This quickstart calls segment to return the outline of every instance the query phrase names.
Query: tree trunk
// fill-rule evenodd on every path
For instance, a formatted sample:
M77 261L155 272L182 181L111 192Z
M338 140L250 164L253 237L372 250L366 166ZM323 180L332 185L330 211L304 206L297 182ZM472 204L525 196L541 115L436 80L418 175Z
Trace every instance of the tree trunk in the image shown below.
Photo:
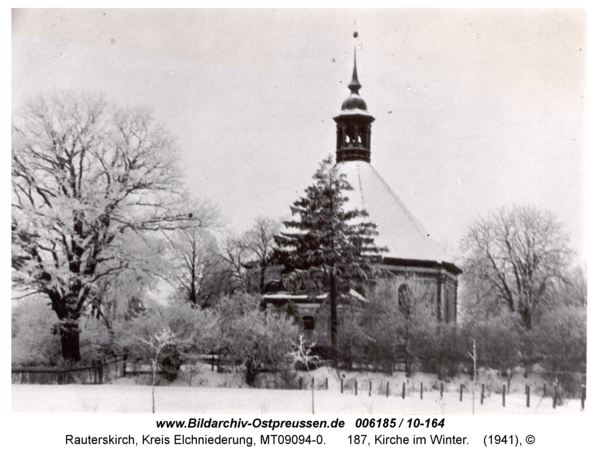
M155 411L155 387L156 371L158 360L158 354L160 350L160 348L156 355L156 359L152 360L152 412L154 415Z
M250 386L254 386L254 383L258 374L258 368L255 364L253 359L251 358L247 360L246 361L245 365L246 369L245 377L246 383Z
M329 296L331 316L331 321L330 325L331 333L331 339L332 347L334 358L336 357L337 329L337 295L336 282L333 267L330 269L329 280Z
M267 265L261 263L260 267L259 284L259 293L263 294L264 293L265 283L265 278Z
M80 342L78 321L69 318L60 320L59 327L59 332L61 340L62 355L63 359L75 362L79 362L81 358L80 353Z
M530 309L527 307L525 307L519 312L522 318L522 320L526 328L526 329L530 330L532 327L532 317Z
M62 356L64 360L76 362L81 361L80 348L79 325L78 321L85 301L89 293L89 287L82 288L80 283L76 281L63 293L54 292L49 294L52 309L56 314L59 320L58 328L61 341Z
M315 414L314 397L314 380L313 378L309 376L311 381L311 398L312 412L313 416ZM307 365L307 370L308 368L308 363Z

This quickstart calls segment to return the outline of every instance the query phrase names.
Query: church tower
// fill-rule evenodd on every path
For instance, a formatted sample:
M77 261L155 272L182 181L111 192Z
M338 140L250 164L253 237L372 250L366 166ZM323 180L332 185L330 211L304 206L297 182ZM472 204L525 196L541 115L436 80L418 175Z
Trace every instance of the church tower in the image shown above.
M376 119L367 112L367 105L359 93L361 86L358 80L356 62L356 46L354 52L354 65L352 79L348 87L351 92L347 99L343 102L340 114L334 118L337 125L336 162L340 162L356 160L362 160L370 163L370 157L371 123Z
M405 297L407 288L418 282L420 288L428 288L427 293L440 321L455 322L457 315L457 296L458 276L462 271L448 259L446 254L434 240L408 208L387 184L371 164L371 125L375 118L368 113L366 103L359 93L361 86L358 79L356 48L355 44L352 77L349 85L350 93L342 105L341 111L334 119L336 126L336 166L341 174L345 175L353 190L348 193L348 209L366 210L370 221L376 223L379 234L375 240L377 245L389 249L383 255L380 267L394 274L399 304ZM396 174L401 180L401 172ZM390 132L384 132L380 134L393 134Z

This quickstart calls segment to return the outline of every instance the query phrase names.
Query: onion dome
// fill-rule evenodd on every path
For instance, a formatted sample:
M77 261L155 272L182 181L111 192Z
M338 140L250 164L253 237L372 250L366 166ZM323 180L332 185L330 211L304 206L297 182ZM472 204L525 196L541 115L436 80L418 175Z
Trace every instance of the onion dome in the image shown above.
M352 79L348 87L351 92L347 99L343 102L341 110L342 110L341 115L348 114L361 114L369 116L367 109L367 105L363 98L359 95L359 90L362 86L358 80L356 62L356 51L355 49L354 60L354 65Z

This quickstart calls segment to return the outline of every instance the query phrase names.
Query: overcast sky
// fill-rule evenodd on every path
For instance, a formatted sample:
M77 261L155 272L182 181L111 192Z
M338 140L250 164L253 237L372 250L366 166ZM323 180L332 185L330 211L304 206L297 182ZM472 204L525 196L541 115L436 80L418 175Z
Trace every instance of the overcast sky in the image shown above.
M584 168L585 144L584 117L587 98L587 35L585 10L107 10L17 10L13 12L12 71L13 113L30 97L50 90L79 89L105 92L109 99L124 104L144 104L153 108L157 119L178 139L182 168L191 194L215 202L233 230L249 229L256 216L289 217L289 206L304 191L320 161L335 150L335 117L347 95L352 70L353 32L358 31L358 75L370 113L376 118L372 131L372 164L437 241L458 250L461 238L475 218L504 205L533 204L552 211L563 221L579 254L584 251Z

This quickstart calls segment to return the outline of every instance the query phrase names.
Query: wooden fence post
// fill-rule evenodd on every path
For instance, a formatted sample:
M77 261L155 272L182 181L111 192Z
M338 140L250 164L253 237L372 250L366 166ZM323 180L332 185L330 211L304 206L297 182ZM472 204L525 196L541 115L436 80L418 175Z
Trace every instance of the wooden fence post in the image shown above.
M403 382L402 387L402 399L405 399L405 382Z
M587 385L583 384L580 386L582 387L581 392L581 407L583 411L585 407L586 393L586 386Z
M484 402L485 383L481 383L481 393L480 404L483 404Z
M341 381L341 392L343 395L344 391L344 378L342 378Z
M369 381L369 396L371 396L372 386L372 381Z
M461 382L460 387L460 402L462 402L463 396L463 388L464 386Z
M359 394L358 393L358 380L359 379L355 378L354 387L355 385L355 395Z
M502 393L502 406L505 407L505 403L506 389L506 384L503 384Z
M554 386L553 403L553 409L556 408L558 396L558 389L556 383Z
M441 383L440 392L440 398L442 398L443 400L444 384L445 383Z
M313 376L311 379L311 387L314 391L315 380Z
M422 401L423 397L423 382L421 382L420 385L420 398Z
M326 376L325 381L325 390L328 390L328 379Z
M530 405L530 385L528 384L526 384L526 405L529 409Z
M389 397L389 381L387 381L386 390L386 397Z
M544 383L543 386L543 397L546 397L547 392L546 383Z

